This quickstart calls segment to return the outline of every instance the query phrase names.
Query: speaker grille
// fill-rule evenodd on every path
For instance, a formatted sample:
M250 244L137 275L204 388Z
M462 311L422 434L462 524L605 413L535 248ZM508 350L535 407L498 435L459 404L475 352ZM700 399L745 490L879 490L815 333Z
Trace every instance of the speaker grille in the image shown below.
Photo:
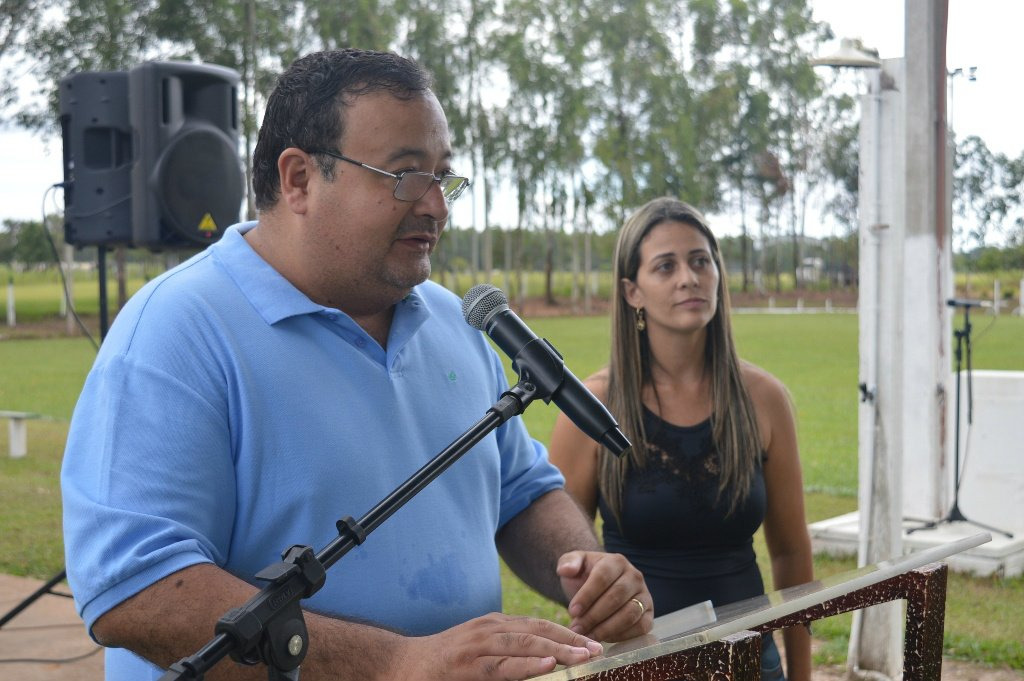
M177 236L196 243L209 243L217 240L227 226L237 221L243 196L243 178L237 154L223 133L216 128L197 125L184 131L169 145L159 170L156 182L166 218L166 226Z

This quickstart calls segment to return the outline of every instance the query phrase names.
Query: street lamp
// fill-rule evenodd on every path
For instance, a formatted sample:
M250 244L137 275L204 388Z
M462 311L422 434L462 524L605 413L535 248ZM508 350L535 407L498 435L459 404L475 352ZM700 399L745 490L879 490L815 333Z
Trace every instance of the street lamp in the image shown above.
M826 66L836 70L844 69L863 70L876 70L881 68L882 63L876 50L864 47L859 39L841 38L838 50L830 54L809 60L812 66Z
M955 135L955 128L953 124L954 84L955 78L959 76L965 76L969 82L973 82L977 80L976 72L977 66L969 66L966 71L960 67L947 71L948 93L948 113L947 117L949 130Z
M894 332L898 301L892 294L899 269L894 262L902 251L890 226L895 216L898 175L894 140L898 126L892 119L895 87L892 72L886 72L877 52L865 50L859 41L843 39L837 52L811 61L812 65L864 71L869 91L861 97L860 150L858 293L860 404L858 409L859 511L858 536L858 565L865 565L901 552L901 515L902 497L897 473L900 430L897 417L901 396L900 372L894 370ZM855 678L870 670L892 677L898 666L896 643L900 622L898 613L890 608L855 612L849 644L848 669ZM878 482L882 480L895 481L892 486Z
M881 67L881 61L876 50L866 50L857 39L841 38L839 49L833 54L822 57L811 59L810 63L815 66L819 66L859 68L872 68L876 69Z

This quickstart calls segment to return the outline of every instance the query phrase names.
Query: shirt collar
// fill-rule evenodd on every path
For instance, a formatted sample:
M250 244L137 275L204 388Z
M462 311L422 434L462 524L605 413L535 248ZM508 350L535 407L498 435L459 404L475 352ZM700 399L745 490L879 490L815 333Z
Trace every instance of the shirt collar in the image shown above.
M318 312L325 308L310 299L293 285L259 255L246 240L243 235L257 225L254 220L231 226L213 247L213 254L249 301L269 326L289 317Z

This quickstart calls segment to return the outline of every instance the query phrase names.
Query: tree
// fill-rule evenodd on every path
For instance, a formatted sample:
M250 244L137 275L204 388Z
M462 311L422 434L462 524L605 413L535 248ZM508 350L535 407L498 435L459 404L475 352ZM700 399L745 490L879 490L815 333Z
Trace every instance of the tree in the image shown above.
M17 263L30 267L40 265L52 264L54 260L54 253L50 240L53 236L48 236L43 224L37 221L4 220L4 227L6 236L0 244L0 256L10 264Z
M810 8L804 0L738 0L722 5L710 0L701 0L691 3L698 16L695 43L702 57L696 62L703 68L714 69L719 78L718 86L730 93L735 104L722 106L723 116L731 122L719 137L725 169L725 189L734 194L742 217L741 224L744 237L748 231L746 227L747 196L753 194L758 201L761 239L774 238L772 225L778 225L783 196L790 195L790 230L794 249L798 252L797 224L803 224L796 208L807 204L790 193L796 188L803 193L809 191L810 183L796 180L807 168L809 154L805 132L809 126L809 111L820 94L820 87L809 63L809 51L829 34L826 27L812 20ZM743 255L743 289L748 287L747 257Z
M53 4L52 0L3 0L0 4L0 122L4 121L6 113L16 100L18 83L21 75L19 67L25 58L24 51L26 43L36 30L44 11Z
M957 215L970 221L972 226L965 230L961 227L958 231L965 243L970 238L980 245L984 245L990 228L1003 232L1007 227L1021 229L1024 225L1024 152L1016 159L1010 159L1004 154L991 152L983 141L974 135L957 144L954 177L954 207Z

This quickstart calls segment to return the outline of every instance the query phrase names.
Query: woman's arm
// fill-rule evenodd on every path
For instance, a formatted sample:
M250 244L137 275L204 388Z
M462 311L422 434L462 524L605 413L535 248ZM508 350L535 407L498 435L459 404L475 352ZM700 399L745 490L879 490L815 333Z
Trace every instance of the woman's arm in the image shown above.
M780 589L808 582L813 579L812 552L804 508L804 494L794 415L790 398L783 384L773 376L759 369L747 370L747 381L761 428L766 454L764 473L767 499L764 529L771 562L774 589ZM810 634L807 628L800 626L783 630L786 655L786 674L788 681L809 681L811 675Z
M598 463L599 445L581 431L561 411L557 417L549 445L549 460L559 468L566 480L566 490L592 520L596 518L598 491ZM605 401L607 384L604 371L584 381L587 388L601 400Z

